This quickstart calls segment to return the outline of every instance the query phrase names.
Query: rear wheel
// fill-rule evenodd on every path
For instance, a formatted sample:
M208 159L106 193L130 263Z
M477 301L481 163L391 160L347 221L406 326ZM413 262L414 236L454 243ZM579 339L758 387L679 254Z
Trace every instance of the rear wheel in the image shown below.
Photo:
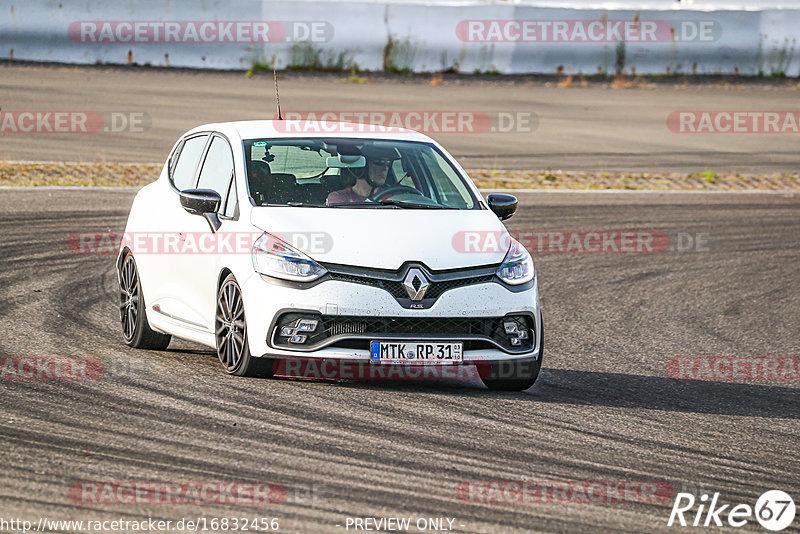
M123 259L119 273L120 293L120 303L119 307L121 324L125 343L135 348L154 350L165 350L170 342L172 336L157 332L151 329L146 316L146 306L135 261L131 253L127 253Z
M479 364L479 373L483 382L488 389L499 391L523 391L531 387L536 381L540 372L544 349L543 322L539 342L539 357L535 360L509 360Z
M217 352L220 361L227 372L232 375L269 377L273 376L273 360L266 358L257 358L252 356L249 350L247 338L247 327L241 290L233 274L229 274L223 282L218 292L215 322L215 333Z

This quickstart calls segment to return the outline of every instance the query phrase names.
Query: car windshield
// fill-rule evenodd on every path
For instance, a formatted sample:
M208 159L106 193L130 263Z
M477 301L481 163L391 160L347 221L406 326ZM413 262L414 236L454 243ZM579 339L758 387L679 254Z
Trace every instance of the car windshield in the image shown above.
M384 140L339 138L335 139L252 139L244 141L249 192L256 205L308 206L338 208L467 209L481 209L464 179L448 159L430 143Z

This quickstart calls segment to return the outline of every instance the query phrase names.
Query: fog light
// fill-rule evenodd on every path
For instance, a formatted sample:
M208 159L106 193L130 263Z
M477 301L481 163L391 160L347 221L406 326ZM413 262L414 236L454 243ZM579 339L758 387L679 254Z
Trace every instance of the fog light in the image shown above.
M520 340L527 340L528 338L528 330L523 330L525 329L518 331L518 336L516 337Z
M307 319L302 319L297 322L296 331L301 332L313 332L317 328L318 322L317 320Z
M285 337L289 337L293 336L295 332L294 328L290 327L282 327L280 334L281 336Z
M512 346L520 346L522 343L522 341L518 338L511 338L510 341Z
M518 332L518 328L519 326L517 322L513 321L511 322L504 322L504 325L505 333L509 335L515 334Z
M301 344L306 342L307 336L305 335L301 335L295 334L289 339L289 343L296 344Z

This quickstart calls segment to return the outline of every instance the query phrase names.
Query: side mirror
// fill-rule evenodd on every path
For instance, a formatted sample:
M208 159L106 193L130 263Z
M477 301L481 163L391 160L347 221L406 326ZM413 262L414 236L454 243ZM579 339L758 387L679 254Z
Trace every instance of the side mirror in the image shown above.
M504 194L490 194L487 198L488 207L497 215L500 220L506 220L513 216L517 208L518 204L517 198L512 195Z
M203 216L209 223L213 233L220 228L221 224L217 212L221 203L221 196L215 191L207 189L189 189L180 192L180 202L183 208L190 214Z

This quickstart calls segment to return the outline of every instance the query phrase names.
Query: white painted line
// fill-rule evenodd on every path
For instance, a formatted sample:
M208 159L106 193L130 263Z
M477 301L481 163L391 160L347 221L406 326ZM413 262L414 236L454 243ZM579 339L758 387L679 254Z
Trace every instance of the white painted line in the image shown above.
M0 190L12 190L25 191L44 190L51 191L64 190L68 191L72 190L89 191L95 190L114 191L139 191L143 186L61 186L0 186Z
M788 195L800 194L800 190L765 190L761 189L743 190L658 190L641 189L639 190L623 189L513 189L479 189L483 192L490 193L505 193L509 194L518 193L536 193L559 194L615 194L619 193L632 194L639 194L643 193L652 194L765 194Z
M25 161L21 160L0 160L0 163L5 164L23 164L46 165L112 165L131 166L150 165L163 166L165 162L113 162L103 161L99 162L91 161L47 161L29 160Z

